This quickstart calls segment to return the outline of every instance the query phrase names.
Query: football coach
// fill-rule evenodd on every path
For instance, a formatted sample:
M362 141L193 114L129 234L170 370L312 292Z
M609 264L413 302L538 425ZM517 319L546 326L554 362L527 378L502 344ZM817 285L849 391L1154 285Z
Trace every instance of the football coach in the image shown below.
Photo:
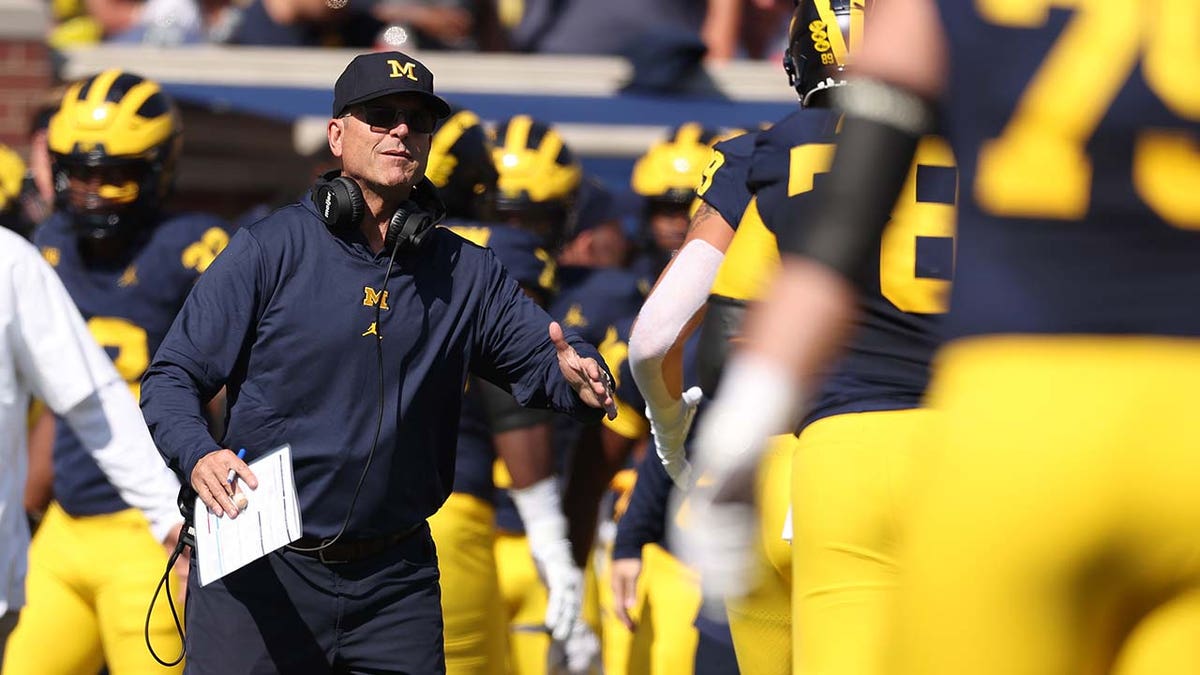
M586 420L615 412L609 374L594 347L564 333L525 295L492 254L435 225L443 209L424 171L435 124L451 110L434 92L432 73L418 61L397 51L357 56L336 81L327 142L343 169L323 176L308 196L239 231L193 289L143 379L142 410L156 443L171 466L213 512L232 518L238 513L227 477L232 469L253 488L257 483L246 463L285 443L291 445L304 537L202 588L193 564L186 609L188 673L440 673L445 672L437 557L426 521L452 492L458 412L469 373L509 389L524 406L552 408ZM228 396L227 431L220 443L209 436L201 406L224 386ZM230 449L246 448L245 462Z

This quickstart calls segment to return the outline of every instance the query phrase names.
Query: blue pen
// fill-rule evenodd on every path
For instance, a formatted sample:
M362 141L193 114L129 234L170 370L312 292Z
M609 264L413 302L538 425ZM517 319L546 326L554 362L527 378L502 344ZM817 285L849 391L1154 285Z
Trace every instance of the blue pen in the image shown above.
M230 467L227 479L227 483L233 484L236 475L236 470ZM237 456L238 460L243 460L245 456L246 452L245 447L239 449Z

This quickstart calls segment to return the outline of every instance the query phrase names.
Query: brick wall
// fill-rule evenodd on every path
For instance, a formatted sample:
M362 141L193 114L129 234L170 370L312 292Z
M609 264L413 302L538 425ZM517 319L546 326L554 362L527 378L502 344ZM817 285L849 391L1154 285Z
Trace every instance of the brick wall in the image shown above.
M24 156L27 152L26 135L32 111L42 100L51 84L51 67L49 51L44 42L48 26L47 4L36 0L0 0L0 141L13 147Z
M17 149L23 155L27 154L26 135L33 110L39 105L51 83L51 69L48 49L40 39L0 38L0 141Z

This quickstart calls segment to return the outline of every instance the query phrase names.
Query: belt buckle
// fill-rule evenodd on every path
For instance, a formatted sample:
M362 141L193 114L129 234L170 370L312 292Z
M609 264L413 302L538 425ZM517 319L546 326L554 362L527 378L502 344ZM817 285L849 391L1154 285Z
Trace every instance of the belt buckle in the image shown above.
M326 555L329 548L327 545L331 543L334 539L324 539L321 544L322 548L316 551L318 560L322 563L328 565L345 564L351 562L347 559L336 559Z

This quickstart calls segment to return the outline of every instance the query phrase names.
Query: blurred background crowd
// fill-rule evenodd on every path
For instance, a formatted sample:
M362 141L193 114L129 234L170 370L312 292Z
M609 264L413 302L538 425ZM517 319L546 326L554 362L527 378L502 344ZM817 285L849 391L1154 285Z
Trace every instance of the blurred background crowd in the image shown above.
M67 83L114 66L156 79L181 106L186 131L176 187L178 208L202 207L232 221L295 198L310 183L314 168L325 167L324 130L330 83L350 53L373 49L399 49L419 54L437 74L439 91L457 106L476 111L489 127L520 113L557 125L587 172L609 189L623 210L629 234L635 235L638 206L629 182L635 159L687 120L715 130L747 129L786 113L794 99L777 64L785 46L792 3L779 0L365 0L8 0L0 5L0 17L10 17L0 29L0 140L12 149L4 188L10 204L22 203L23 229L44 218L53 193L44 140L46 123Z

